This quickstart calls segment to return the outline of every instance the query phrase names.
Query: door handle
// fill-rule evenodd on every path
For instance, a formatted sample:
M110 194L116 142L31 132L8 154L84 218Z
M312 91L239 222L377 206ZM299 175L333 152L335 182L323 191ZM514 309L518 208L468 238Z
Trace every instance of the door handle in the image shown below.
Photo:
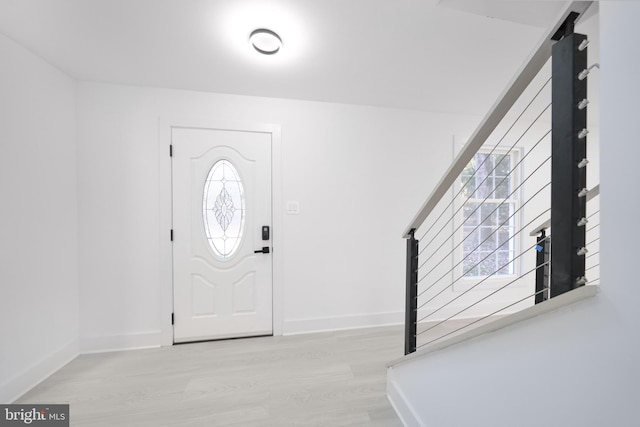
M262 247L262 249L260 250L255 250L254 253L263 253L267 254L270 253L270 248L268 247Z

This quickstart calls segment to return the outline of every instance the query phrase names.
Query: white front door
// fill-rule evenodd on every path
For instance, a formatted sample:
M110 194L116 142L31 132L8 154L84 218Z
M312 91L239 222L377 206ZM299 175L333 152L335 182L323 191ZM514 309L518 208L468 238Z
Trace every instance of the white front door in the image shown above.
M272 258L270 253L254 252L267 248L271 249L271 133L195 128L172 128L172 141L173 269L174 305L174 342L181 342L272 334Z

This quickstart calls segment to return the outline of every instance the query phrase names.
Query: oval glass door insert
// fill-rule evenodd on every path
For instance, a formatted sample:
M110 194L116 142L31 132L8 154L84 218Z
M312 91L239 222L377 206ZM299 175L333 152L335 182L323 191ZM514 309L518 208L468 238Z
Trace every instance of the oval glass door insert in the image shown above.
M223 259L231 257L239 247L243 236L245 217L245 198L243 185L238 171L229 160L224 159L216 162L212 167L205 181L203 199L203 218L206 237L214 253L219 257Z

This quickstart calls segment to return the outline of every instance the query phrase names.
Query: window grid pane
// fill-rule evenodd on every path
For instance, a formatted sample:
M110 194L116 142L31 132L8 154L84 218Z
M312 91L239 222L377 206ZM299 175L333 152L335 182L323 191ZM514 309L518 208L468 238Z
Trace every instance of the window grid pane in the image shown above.
M463 256L463 273L465 277L480 277L494 274L499 276L516 274L513 258L515 253L516 201L508 198L514 186L511 164L511 156L507 154L495 154L477 153L460 175L461 186L469 181L461 193L467 200L462 210L464 222L462 232L464 241L462 246Z

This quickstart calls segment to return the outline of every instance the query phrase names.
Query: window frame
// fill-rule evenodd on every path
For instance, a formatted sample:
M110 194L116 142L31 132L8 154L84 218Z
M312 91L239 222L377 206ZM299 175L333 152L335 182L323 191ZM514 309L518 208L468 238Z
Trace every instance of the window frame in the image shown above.
M481 285L472 289L480 291L500 288L520 276L522 261L521 257L513 261L513 271L509 274L505 274L489 276L482 275L472 276L463 276L464 266L462 261L466 254L463 241L465 231L463 222L464 218L464 203L466 197L462 196L463 174L461 173L452 189L452 197L459 194L452 206L452 213L457 231L454 235L454 244L456 248L453 254L453 274L455 282L453 286L453 292L462 292L470 289L479 282L483 281ZM481 154L502 155L509 155L510 161L510 185L507 193L515 191L509 199L489 198L484 202L484 197L469 198L466 202L481 203L492 203L513 204L515 214L513 218L513 234L508 235L512 242L511 250L514 257L521 253L522 238L518 232L522 222L521 202L522 188L517 188L521 184L522 164L517 164L522 158L522 149L514 148L510 150L490 147L484 147L477 152ZM492 194L496 189L494 184Z

